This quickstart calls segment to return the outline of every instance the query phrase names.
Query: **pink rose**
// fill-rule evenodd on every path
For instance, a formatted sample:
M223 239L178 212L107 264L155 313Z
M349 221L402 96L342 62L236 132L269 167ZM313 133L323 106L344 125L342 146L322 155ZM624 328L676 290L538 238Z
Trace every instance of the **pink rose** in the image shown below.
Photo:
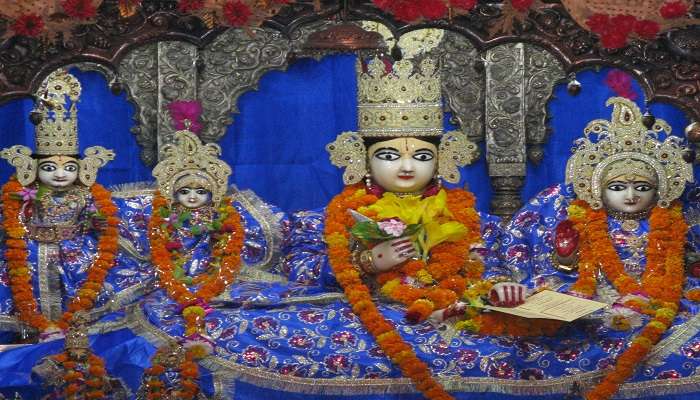
M389 219L378 222L379 229L388 234L395 237L400 237L406 229L406 225L402 221L395 219Z

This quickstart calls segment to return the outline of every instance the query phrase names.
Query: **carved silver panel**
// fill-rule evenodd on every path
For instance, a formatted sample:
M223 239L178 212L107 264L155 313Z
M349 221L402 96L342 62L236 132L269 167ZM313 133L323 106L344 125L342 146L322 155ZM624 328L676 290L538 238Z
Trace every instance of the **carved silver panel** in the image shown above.
M123 83L127 93L127 98L135 107L135 126L131 128L131 132L135 135L137 143L141 146L141 159L147 165L154 165L157 161L157 136L158 114L158 93L157 44L153 43L142 46L128 53L119 65L118 72L118 79Z
M197 47L187 42L170 41L158 43L158 84L159 88L158 105L158 144L159 148L164 144L174 142L174 130L167 107L170 102L178 100L188 100L197 99L197 87L198 77L196 64L198 55Z
M560 63L552 54L541 48L531 45L525 45L525 84L526 112L525 121L527 148L527 155L529 160L538 164L544 156L542 146L546 142L548 134L547 121L547 104L553 94L553 88L557 83L565 78L564 70Z
M446 31L438 48L434 49L432 53L440 59L441 71L442 91L446 106L453 114L453 123L460 126L462 131L474 141L482 141L484 137L484 126L483 122L485 90L485 75L480 54L470 41L463 36L451 31Z
M217 141L223 136L228 125L232 123L231 113L238 112L237 103L238 97L246 91L257 88L260 77L266 72L276 69L285 69L287 65L287 57L291 46L289 41L278 31L255 28L252 36L241 30L229 29L202 51L202 71L199 75L200 80L198 98L203 102L205 129L201 135L206 141Z
M525 173L525 115L527 111L525 101L525 46L521 43L498 46L487 51L485 55L485 71L486 75L485 118L486 152L489 173L494 190L491 206L493 212L500 215L510 215L520 207L520 191Z
M504 45L488 50L485 56L486 78L485 123L487 158L489 165L489 172L491 176L525 176L525 91L524 44L518 43Z

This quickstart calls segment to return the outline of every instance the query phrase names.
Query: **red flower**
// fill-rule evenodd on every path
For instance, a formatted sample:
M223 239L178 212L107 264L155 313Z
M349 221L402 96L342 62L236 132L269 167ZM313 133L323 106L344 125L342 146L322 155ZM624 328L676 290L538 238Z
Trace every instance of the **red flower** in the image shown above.
M180 0L177 6L178 10L183 13L186 13L201 9L204 5L204 0Z
M606 14L594 14L587 19L586 24L590 29L594 33L602 34L606 32L609 28L610 20L609 16Z
M601 44L604 48L609 49L617 49L625 47L627 44L627 34L614 30L601 35Z
M450 0L450 6L458 9L467 11L472 10L475 6L477 2L477 0Z
M641 38L649 40L654 39L658 33L660 29L659 24L653 21L649 20L643 20L635 22L634 30Z
M230 1L225 4L223 8L223 12L224 16L229 24L234 27L241 27L247 24L249 20L252 13L248 6L240 0L235 1Z
M387 11L391 12L398 20L405 22L412 22L420 18L422 9L418 6L420 6L419 1L411 0L395 0L391 2Z
M12 30L18 35L31 36L36 36L40 34L44 26L42 18L35 14L25 14L16 19L12 26Z
M440 0L423 0L420 2L421 14L427 19L432 20L441 19L446 15L447 11L447 7L444 1Z
M618 32L626 36L634 30L635 25L637 21L635 17L630 15L616 15L610 19L610 29Z
M682 1L672 1L666 3L661 7L659 11L661 16L666 19L671 19L681 17L686 15L688 11L687 5Z
M511 5L512 3L513 8L520 12L524 12L528 10L531 6L533 2L533 0L511 0Z
M182 248L182 244L178 241L169 241L171 242L167 242L165 246L168 251L173 251L178 250Z
M90 19L96 15L96 9L91 0L65 0L62 2L62 6L66 14L71 17L81 19Z

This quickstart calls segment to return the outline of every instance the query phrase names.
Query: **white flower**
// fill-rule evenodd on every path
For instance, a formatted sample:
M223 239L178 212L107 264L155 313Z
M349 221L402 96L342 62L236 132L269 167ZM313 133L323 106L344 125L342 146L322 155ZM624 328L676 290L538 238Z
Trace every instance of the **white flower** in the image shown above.
M388 220L379 221L378 224L379 229L388 234L395 237L400 237L406 229L406 225L401 221L397 219L390 219Z

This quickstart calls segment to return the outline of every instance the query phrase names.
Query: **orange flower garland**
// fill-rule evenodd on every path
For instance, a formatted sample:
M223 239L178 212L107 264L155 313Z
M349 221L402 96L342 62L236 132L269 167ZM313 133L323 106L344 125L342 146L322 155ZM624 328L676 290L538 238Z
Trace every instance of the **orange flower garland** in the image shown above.
M152 360L152 367L146 369L145 373L148 377L145 384L146 390L146 400L158 400L164 398L173 398L185 400L190 400L195 398L199 392L199 388L197 381L199 374L196 362L194 361L197 357L193 352L187 351L183 360L176 372L180 373L179 387L167 396L164 390L165 386L160 376L166 372L166 368L161 363L157 361L157 357L161 355L163 351L159 350L154 356Z
M189 290L188 285L174 277L175 266L171 257L177 254L177 250L170 252L167 247L173 227L161 214L161 210L168 210L168 201L156 192L153 202L153 211L149 227L149 236L153 260L158 274L160 287L166 290L167 294L183 308L183 316L186 321L186 335L198 333L203 329L203 323L204 309L198 304L202 301L206 302L222 293L227 286L234 281L241 266L240 254L243 246L244 234L240 216L232 205L230 198L225 198L218 211L226 216L221 228L222 234L218 241L212 246L212 260L211 265L219 267L217 271L197 280L199 286L194 293Z
M382 285L382 294L407 306L407 319L414 323L427 319L434 310L445 308L457 301L469 283L480 279L485 268L480 260L470 258L471 245L481 240L480 217L474 208L475 200L473 194L463 190L447 190L447 208L453 215L455 220L466 227L468 233L458 240L439 244L430 250L430 260L427 264L424 260L410 260L391 271L381 273L377 275L377 282ZM427 286L420 288L402 282L402 277L413 277ZM369 217L373 216L371 212L367 212Z
M97 246L97 254L92 263L88 268L86 280L77 291L77 296L70 300L66 311L58 321L51 321L40 313L32 288L30 271L27 265L28 261L26 230L20 217L23 201L18 194L24 187L13 176L2 188L3 227L7 235L5 256L8 262L9 275L14 304L20 320L42 332L52 327L67 329L74 313L91 309L94 305L95 300L101 290L108 271L113 267L118 249L119 221L117 210L111 199L111 193L99 184L94 184L90 189L98 211L105 217L105 224L100 227L100 236Z
M376 196L369 194L359 185L347 187L328 204L324 236L327 245L330 264L337 280L344 290L353 311L357 315L385 353L428 399L453 399L434 378L428 367L416 354L379 310L374 302L369 288L362 280L358 271L351 261L349 228L353 226L354 220L347 211L370 205L379 200ZM426 269L438 284L428 288L416 288L399 283L389 292L389 296L415 308L426 307L419 312L424 314L438 305L450 305L466 287L467 280L480 278L484 266L478 261L469 260L470 245L480 239L480 228L478 215L474 209L474 196L464 190L448 190L448 208L458 222L466 226L470 232L461 241L442 243L431 250L431 260L427 265L423 262L409 261L395 270L377 275L377 281L385 286L391 281L400 278L402 274L413 276L420 270Z
M86 374L77 370L79 362L71 358L67 351L51 357L56 361L62 365L64 369L64 383L63 395L66 400L82 398L89 399L102 399L106 397L105 377L106 373L104 362L101 358L91 353L88 357Z
M646 268L640 283L626 273L608 234L607 215L604 210L592 210L585 201L575 200L569 207L569 216L580 235L579 262L579 277L570 290L592 297L596 291L596 281L595 274L599 267L621 295L642 294L649 297L650 301L634 300L625 303L645 314L651 315L652 319L632 341L631 345L618 357L612 371L607 374L601 382L585 395L586 400L606 400L616 393L620 385L632 375L635 369L670 326L678 310L684 282L683 256L687 230L680 203L676 202L668 209L656 207L651 212L646 259Z

